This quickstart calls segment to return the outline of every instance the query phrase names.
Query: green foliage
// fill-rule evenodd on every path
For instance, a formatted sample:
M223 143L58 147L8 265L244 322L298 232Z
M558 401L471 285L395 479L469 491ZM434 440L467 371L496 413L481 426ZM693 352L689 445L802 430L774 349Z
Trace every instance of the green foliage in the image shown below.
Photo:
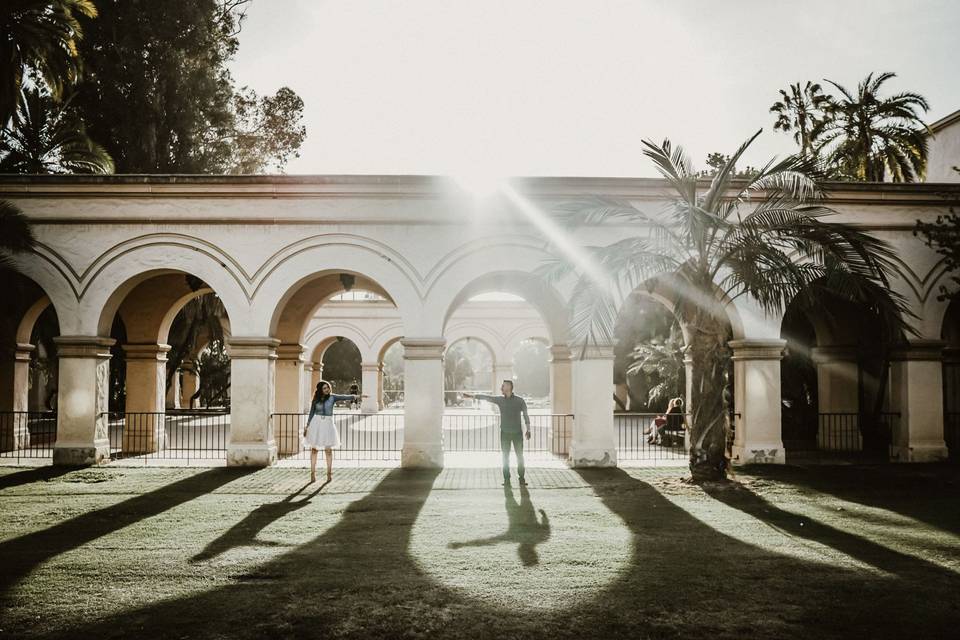
M67 89L77 81L81 73L81 62L78 52L78 44L84 36L78 17L95 18L98 12L91 0L5 0L0 5L0 75L0 129L5 127L21 102L24 81L29 73L35 72L45 85L54 99L59 100Z
M78 48L86 70L75 102L93 138L104 142L120 173L250 173L281 169L296 153L306 134L301 122L303 103L293 91L285 87L272 96L258 97L250 88L237 89L227 65L239 46L237 38L247 0L193 0L189 2L156 2L145 0L99 0L100 18L83 22L86 36Z
M103 147L92 141L86 133L86 128L71 105L73 96L59 103L48 94L38 88L27 88L10 128L0 130L0 172L45 174L56 173L113 173L113 160Z
M26 215L15 205L8 201L0 201L0 279L6 280L10 279L4 272L15 271L14 263L9 254L31 251L36 241Z
M230 395L231 365L224 342L220 340L213 340L208 345L199 355L196 361L196 366L200 384L199 392L199 404L203 407L230 407Z
M671 398L684 397L684 350L683 337L678 324L674 323L667 337L655 337L636 346L631 354L631 362L627 369L628 375L642 375L646 378L647 386L646 408L650 410L663 410Z
M617 311L625 297L642 285L669 298L680 322L691 328L692 387L691 470L698 481L723 476L725 435L724 373L727 369L726 343L730 328L726 305L739 296L749 295L766 311L780 313L793 300L813 301L826 290L845 300L869 300L890 325L908 331L904 299L889 290L890 278L900 272L897 255L888 244L853 226L822 220L833 212L819 201L821 193L815 159L796 156L769 162L753 177L734 183L734 167L759 132L744 143L717 172L706 190L682 149L665 140L661 145L645 140L646 153L676 195L668 208L655 212L642 211L628 201L599 197L584 197L558 205L556 215L573 229L611 222L637 231L612 245L586 248L596 268L587 271L560 252L540 270L551 281L571 274L577 279L571 296L573 336L587 349L590 343L613 343ZM607 281L599 280L596 272L609 275Z
M220 299L215 294L207 293L191 300L181 309L171 325L167 340L171 347L167 355L167 365L166 388L169 389L173 382L173 377L184 361L194 359L208 346L214 343L225 344L227 335L223 328L229 323L226 312ZM209 381L201 376L199 393L201 398L218 395L214 391L220 384L215 381ZM186 276L192 290L197 291L206 285L192 276ZM213 384L212 390L205 390L204 385Z
M950 278L952 285L941 285L939 299L944 300L948 299L955 300L960 299L960 247L960 215L951 207L949 213L938 217L934 223L925 223L918 221L914 230L914 236L921 236L926 244L942 256L945 268L951 274ZM960 174L960 168L953 168Z
M730 160L730 156L717 152L710 152L707 157L705 164L711 168L700 171L700 176L706 178L711 178L717 174ZM748 165L744 170L740 171L734 167L732 171L733 177L738 178L750 178L758 173L758 169Z
M887 72L878 74L870 73L853 92L835 82L827 80L840 94L839 98L823 93L820 84L807 82L802 89L799 83L790 86L789 92L781 90L781 99L769 109L778 116L773 127L792 134L802 156L819 159L823 170L828 177L839 180L912 182L922 178L926 170L928 129L920 117L929 107L926 99L917 93L903 92L886 97L880 95L882 86L897 74Z
M323 378L332 384L334 393L348 393L349 385L355 382L359 384L361 377L361 354L357 346L352 341L339 337L325 351L323 357Z

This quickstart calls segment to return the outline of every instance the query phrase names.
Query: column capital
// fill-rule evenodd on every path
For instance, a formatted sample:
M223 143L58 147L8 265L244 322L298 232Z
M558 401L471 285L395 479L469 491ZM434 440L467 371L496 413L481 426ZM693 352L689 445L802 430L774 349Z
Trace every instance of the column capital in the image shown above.
M891 360L900 361L941 361L944 356L944 351L946 344L943 340L939 340L917 339L918 340L909 340L904 344L900 345L891 352Z
M111 357L110 349L115 343L115 339L96 336L85 336L69 335L52 338L57 347L57 355L61 358L102 358L106 359Z
M859 359L859 353L857 347L852 345L828 345L830 346L815 347L811 349L811 358L815 364L824 364L832 362L857 362Z
M280 341L274 338L267 337L247 336L233 336L228 341L228 354L231 359L277 359L277 348L280 344Z
M167 362L167 354L170 350L171 346L167 344L151 343L130 343L121 345L124 352L125 359L130 360L155 360L158 362Z
M35 345L28 343L16 343L15 348L15 361L24 362L29 361L32 353L35 349Z
M361 362L361 370L368 372L379 372L381 368L381 363L377 362Z
M303 362L306 346L298 343L281 343L276 347L277 358L282 361Z
M446 340L442 338L412 338L408 339L404 338L400 341L404 349L404 359L409 360L423 360L442 359Z
M572 360L572 355L569 346L562 344L556 344L549 347L550 356L549 361L552 362L568 362Z
M732 360L782 360L787 341L782 339L743 339L729 341L728 345L733 351Z

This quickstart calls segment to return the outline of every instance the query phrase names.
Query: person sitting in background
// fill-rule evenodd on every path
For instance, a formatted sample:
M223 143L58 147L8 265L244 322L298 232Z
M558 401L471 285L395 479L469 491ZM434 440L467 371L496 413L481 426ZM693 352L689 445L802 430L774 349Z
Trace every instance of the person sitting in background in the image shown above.
M678 432L683 430L683 415L682 411L683 403L683 398L677 397L669 401L667 410L665 414L658 415L654 420L654 427L648 439L648 444L662 444L665 432Z

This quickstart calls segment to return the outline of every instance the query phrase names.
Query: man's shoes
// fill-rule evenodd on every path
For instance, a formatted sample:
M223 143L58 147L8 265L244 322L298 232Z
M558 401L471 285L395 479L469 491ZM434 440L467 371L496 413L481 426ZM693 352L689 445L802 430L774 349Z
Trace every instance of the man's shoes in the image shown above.
M519 485L523 486L527 486L527 483L525 479L524 478L520 478L519 481Z
M511 482L509 478L505 479L504 478L503 485L504 487L508 487L512 486Z

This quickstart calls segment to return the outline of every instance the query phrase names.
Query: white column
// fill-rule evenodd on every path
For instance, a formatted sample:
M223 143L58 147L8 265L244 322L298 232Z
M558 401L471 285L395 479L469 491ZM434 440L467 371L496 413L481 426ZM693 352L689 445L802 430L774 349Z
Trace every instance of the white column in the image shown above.
M172 377L170 386L166 389L165 407L168 409L177 409L181 408L181 390L180 379L181 375L180 370L177 370Z
M859 359L856 347L835 345L813 348L811 357L817 368L818 400L818 424L817 445L820 450L847 450L858 451L862 449L862 438L859 425Z
M277 458L277 449L270 417L274 411L277 349L280 341L267 337L234 337L229 338L229 355L231 359L231 414L230 437L227 449L227 466L270 466Z
M109 370L110 348L115 340L94 336L62 336L53 338L58 347L59 369L57 428L57 437L53 453L53 462L58 465L81 466L96 464L109 459L108 418Z
M376 362L363 362L361 365L362 374L361 381L361 394L366 394L368 397L362 399L361 404L361 411L364 413L376 413L379 409L377 390L379 385L380 367L380 363Z
M442 426L443 404L443 353L445 340L441 338L406 338L401 341L404 351L405 402L404 409L404 440L401 457L401 467L443 467Z
M315 390L315 384L313 383L314 369L314 362L304 362L302 377L303 381L302 386L302 395L301 399L300 412L309 412L309 406Z
M194 409L198 404L198 400L192 398L199 389L199 377L197 371L197 367L195 361L185 361L181 362L182 382L180 392L181 399L180 406L186 409Z
M300 344L280 344L277 349L276 372L276 402L274 411L278 414L298 414L302 412L303 389L303 370L305 346ZM276 441L278 454L284 455L296 453L299 449L301 436L300 417L287 415L274 421L274 437Z
M572 383L572 363L570 349L565 345L552 345L550 349L550 393L551 413L565 416L573 413ZM572 437L573 421L568 418L558 418L553 420L554 428L561 430L552 440L552 454L565 455L569 453L569 444Z
M503 381L506 380L514 380L513 364L509 362L498 362L494 364L493 377L493 393L497 394Z
M732 454L732 463L736 465L755 463L786 463L781 433L781 401L780 364L787 341L778 339L733 340L729 344L733 351L734 375L734 405L739 416L735 422L735 436Z
M164 415L166 391L165 384L167 353L171 347L165 344L147 343L145 344L124 344L123 349L126 362L126 386L125 419L123 431L122 448L124 452L135 453L155 452L163 448L165 443Z
M28 343L16 343L13 361L7 364L10 372L4 383L10 385L9 393L5 388L4 393L10 402L5 402L13 412L27 412L29 408L29 393L30 359L34 346ZM14 414L0 420L0 451L10 451L27 448L30 442L27 416ZM8 407L0 407L5 411Z
M942 363L944 343L938 340L912 340L906 348L893 353L890 374L890 390L891 410L900 413L899 419L893 422L891 456L893 460L904 462L923 462L947 459L948 452L944 439L943 373Z
M579 359L573 360L573 404L574 420L572 441L570 447L570 464L575 467L611 467L617 465L616 437L614 421L613 379L614 348L610 345L590 346Z
M693 408L692 398L693 396L693 359L689 352L689 347L684 348L684 357L683 361L685 376L685 384L684 411L687 415L687 420L689 424L692 420ZM684 429L684 450L689 452L691 447L690 436L690 428Z

